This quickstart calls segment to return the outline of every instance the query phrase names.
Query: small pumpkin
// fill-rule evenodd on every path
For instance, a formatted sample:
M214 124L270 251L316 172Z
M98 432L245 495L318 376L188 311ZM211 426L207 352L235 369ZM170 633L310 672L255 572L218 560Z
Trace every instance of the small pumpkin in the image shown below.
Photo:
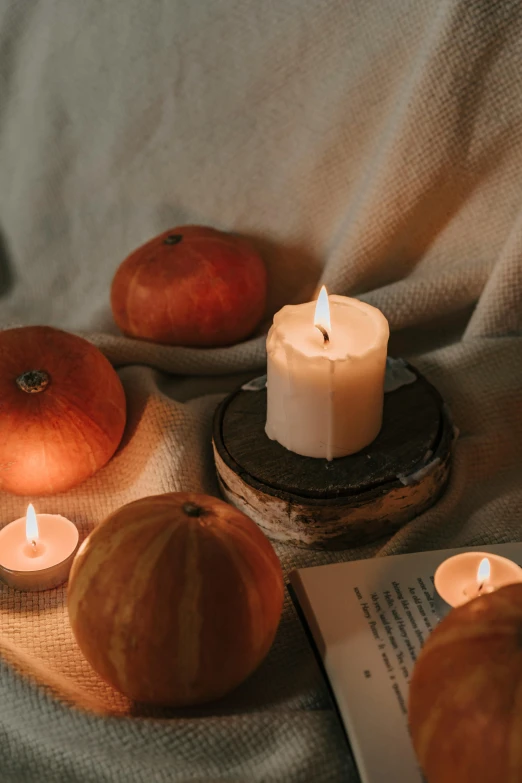
M412 741L418 758L429 783L520 783L522 779L522 702L520 697L522 678L522 585L516 584L503 587L494 592L477 598L451 611L430 635L415 665L409 691L409 717Z
M56 493L72 488L92 475L111 458L120 442L124 430L126 414L125 394L117 373L100 351L85 339L48 326L30 326L0 331L0 490L20 495L42 495Z
M71 627L85 658L104 680L133 700L175 706L191 705L219 698L242 682L263 660L273 641L282 610L284 588L281 567L272 546L254 522L237 509L213 497L188 493L172 493L140 499L120 508L92 532L80 548L73 563L68 586L68 608Z
M204 226L180 226L164 232L137 249L121 263L115 274L111 291L111 305L116 324L127 335L164 344L207 347L228 345L249 337L261 320L265 310L267 289L267 273L262 259L254 247L245 238Z

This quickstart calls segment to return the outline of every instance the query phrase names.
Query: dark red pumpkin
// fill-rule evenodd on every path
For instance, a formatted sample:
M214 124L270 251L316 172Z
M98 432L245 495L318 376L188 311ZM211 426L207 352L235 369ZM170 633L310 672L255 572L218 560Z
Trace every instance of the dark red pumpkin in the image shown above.
M124 430L126 414L125 395L119 378L111 364L95 346L79 337L48 326L31 326L0 331L0 491L32 496L56 493L72 488L93 474L111 458L120 442Z
M260 256L251 244L244 238L203 226L181 226L162 233L134 251L119 267L112 283L111 298L112 311L117 325L126 335L165 344L188 346L221 346L240 341L249 337L264 315L266 300L267 278L265 266Z

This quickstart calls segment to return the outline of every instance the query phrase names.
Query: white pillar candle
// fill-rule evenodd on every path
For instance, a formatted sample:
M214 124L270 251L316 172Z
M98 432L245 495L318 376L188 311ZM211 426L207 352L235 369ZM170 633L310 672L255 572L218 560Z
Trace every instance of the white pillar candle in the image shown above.
M387 320L378 309L352 298L332 295L328 297L323 286L318 302L285 306L276 314L267 339L267 410L266 435L288 449L304 456L331 459L357 452L373 441L379 432L382 422L384 380L389 329Z
M485 595L507 585L522 582L522 569L514 562L506 558L489 553L472 551L460 553L443 561L436 571L434 577L435 594L434 599L437 612L442 619L451 609L460 606L477 597Z

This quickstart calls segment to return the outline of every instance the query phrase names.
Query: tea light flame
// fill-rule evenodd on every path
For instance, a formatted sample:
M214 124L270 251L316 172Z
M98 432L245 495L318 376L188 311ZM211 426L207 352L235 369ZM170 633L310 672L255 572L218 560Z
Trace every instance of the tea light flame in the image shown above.
M331 324L329 302L326 287L323 285L320 291L315 310L314 325L323 335L325 345L329 342L331 333Z
M489 558L485 557L480 561L477 572L477 578L479 593L484 587L484 586L490 577L491 570Z
M33 504L29 504L26 515L26 537L28 542L33 548L36 547L37 542L39 537L39 532L36 514Z

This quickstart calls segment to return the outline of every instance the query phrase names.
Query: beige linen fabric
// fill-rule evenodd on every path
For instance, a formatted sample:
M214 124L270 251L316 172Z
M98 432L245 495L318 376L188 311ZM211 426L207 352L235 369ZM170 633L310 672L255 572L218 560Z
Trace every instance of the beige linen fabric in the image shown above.
M108 466L74 491L51 498L33 499L39 511L59 511L77 522L83 537L113 509L138 497L173 490L217 491L210 445L210 423L217 401L240 380L264 371L264 336L231 348L198 351L157 346L121 338L113 327L107 298L117 264L136 246L162 230L186 222L204 223L250 235L266 258L271 282L267 318L284 303L307 300L321 279L332 293L356 295L380 307L391 322L391 353L410 356L446 397L460 432L450 487L441 502L384 543L332 555L277 545L284 568L439 547L519 540L522 516L522 130L522 6L515 0L219 0L112 0L4 0L0 5L0 323L49 323L89 335L118 368L129 400L129 422L122 447ZM357 779L340 724L299 622L288 600L273 651L252 678L222 702L195 710L148 713L102 684L76 648L67 623L64 589L27 595L0 589L0 777L2 783L48 781L336 781ZM0 494L1 521L22 515L28 500Z

